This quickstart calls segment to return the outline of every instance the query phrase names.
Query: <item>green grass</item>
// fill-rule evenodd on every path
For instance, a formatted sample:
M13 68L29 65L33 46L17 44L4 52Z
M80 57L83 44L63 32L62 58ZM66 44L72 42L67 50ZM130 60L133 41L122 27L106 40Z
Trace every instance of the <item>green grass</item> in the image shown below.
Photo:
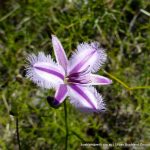
M57 109L50 108L45 98L55 92L51 90L41 89L25 78L25 68L27 55L32 52L35 53L42 51L48 54L49 53L54 57L51 40L48 36L52 33L56 35L61 41L68 56L68 58L80 42L97 41L107 50L108 57L108 61L98 73L107 76L113 80L113 84L109 86L97 86L98 91L104 96L107 106L107 110L105 113L89 115L84 115L79 112L70 104L68 99L66 100L67 104L69 136L68 149L85 149L89 147L80 147L81 143L149 143L150 139L150 109L149 105L150 85L150 18L148 10L150 10L150 3L146 0L92 0L87 1L81 0L71 0L73 1L57 0L53 1L49 0L24 0L20 1L10 0L0 0L0 93L0 149L5 150L17 149L18 145L16 134L16 120L18 117L19 123L19 130L21 147L23 150L28 149L34 150L57 149L65 149L65 118L63 105ZM120 146L113 149L122 149Z

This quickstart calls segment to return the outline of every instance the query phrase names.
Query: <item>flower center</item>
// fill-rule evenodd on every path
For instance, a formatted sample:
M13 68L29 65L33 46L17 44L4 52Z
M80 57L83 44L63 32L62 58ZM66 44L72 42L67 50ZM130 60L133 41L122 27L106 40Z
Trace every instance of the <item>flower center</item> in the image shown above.
M89 78L89 69L88 71L89 67L89 65L87 68L80 72L76 72L69 75L65 77L64 82L66 84L87 84L91 82L91 80Z
M68 80L70 79L66 76L64 79L64 83L67 84L69 84Z

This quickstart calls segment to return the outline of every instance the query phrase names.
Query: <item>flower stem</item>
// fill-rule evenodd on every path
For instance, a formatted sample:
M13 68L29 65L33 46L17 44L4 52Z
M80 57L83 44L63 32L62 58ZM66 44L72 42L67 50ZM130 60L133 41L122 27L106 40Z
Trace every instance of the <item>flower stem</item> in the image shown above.
M106 74L110 77L115 80L123 86L129 91L134 90L148 89L150 89L150 88L149 84L148 86L139 86L131 87L129 86L125 83L113 75L104 70L103 70L105 74Z
M65 120L65 124L66 132L65 145L65 150L67 150L68 146L68 134L69 136L68 132L68 128L67 117L67 108L66 101L64 102L64 106Z
M19 121L17 116L16 118L16 128L17 140L18 142L19 150L21 150L20 138L19 131Z

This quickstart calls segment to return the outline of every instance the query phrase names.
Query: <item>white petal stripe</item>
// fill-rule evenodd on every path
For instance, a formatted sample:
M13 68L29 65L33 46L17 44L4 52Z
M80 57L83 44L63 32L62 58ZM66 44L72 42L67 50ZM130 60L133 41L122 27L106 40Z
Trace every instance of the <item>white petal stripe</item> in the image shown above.
M89 74L88 78L90 81L88 85L108 85L112 83L112 79L111 81L109 78L102 76L94 74Z
M80 86L74 85L70 85L70 86L74 91L76 93L81 97L81 101L83 102L83 100L87 102L85 103L89 103L87 104L90 105L91 108L96 110L96 108L95 104L94 104L92 99L90 99L91 97L90 95L84 92L84 88L83 87L81 88ZM92 97L92 98L93 98L94 97Z
M60 73L54 70L41 67L34 67L34 68L49 74L52 75L56 76L61 79L64 80L64 76Z
M64 101L66 97L68 92L67 87L67 85L63 84L61 84L57 90L55 94L54 101L54 105L58 105Z
M68 60L62 45L61 44L61 43L58 38L54 35L52 35L52 42L53 46L56 59L58 63L59 64L63 67L66 72L67 70Z

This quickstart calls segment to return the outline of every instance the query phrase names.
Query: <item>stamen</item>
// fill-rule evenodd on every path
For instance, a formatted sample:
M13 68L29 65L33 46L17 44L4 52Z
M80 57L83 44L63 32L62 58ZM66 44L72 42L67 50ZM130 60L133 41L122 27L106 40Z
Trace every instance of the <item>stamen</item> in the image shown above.
M66 84L87 84L91 82L92 81L88 79L87 76L87 74L91 71L89 69L90 65L88 66L83 70L79 72L73 73L67 76L64 81Z
M89 64L85 69L79 72L73 73L68 76L70 78L71 77L75 77L82 76L90 72L90 70L88 70L90 66Z
M91 80L85 79L74 79L70 78L68 81L68 83L81 84L87 84L93 82Z
M64 79L64 83L67 84L69 79L70 78L66 77Z

